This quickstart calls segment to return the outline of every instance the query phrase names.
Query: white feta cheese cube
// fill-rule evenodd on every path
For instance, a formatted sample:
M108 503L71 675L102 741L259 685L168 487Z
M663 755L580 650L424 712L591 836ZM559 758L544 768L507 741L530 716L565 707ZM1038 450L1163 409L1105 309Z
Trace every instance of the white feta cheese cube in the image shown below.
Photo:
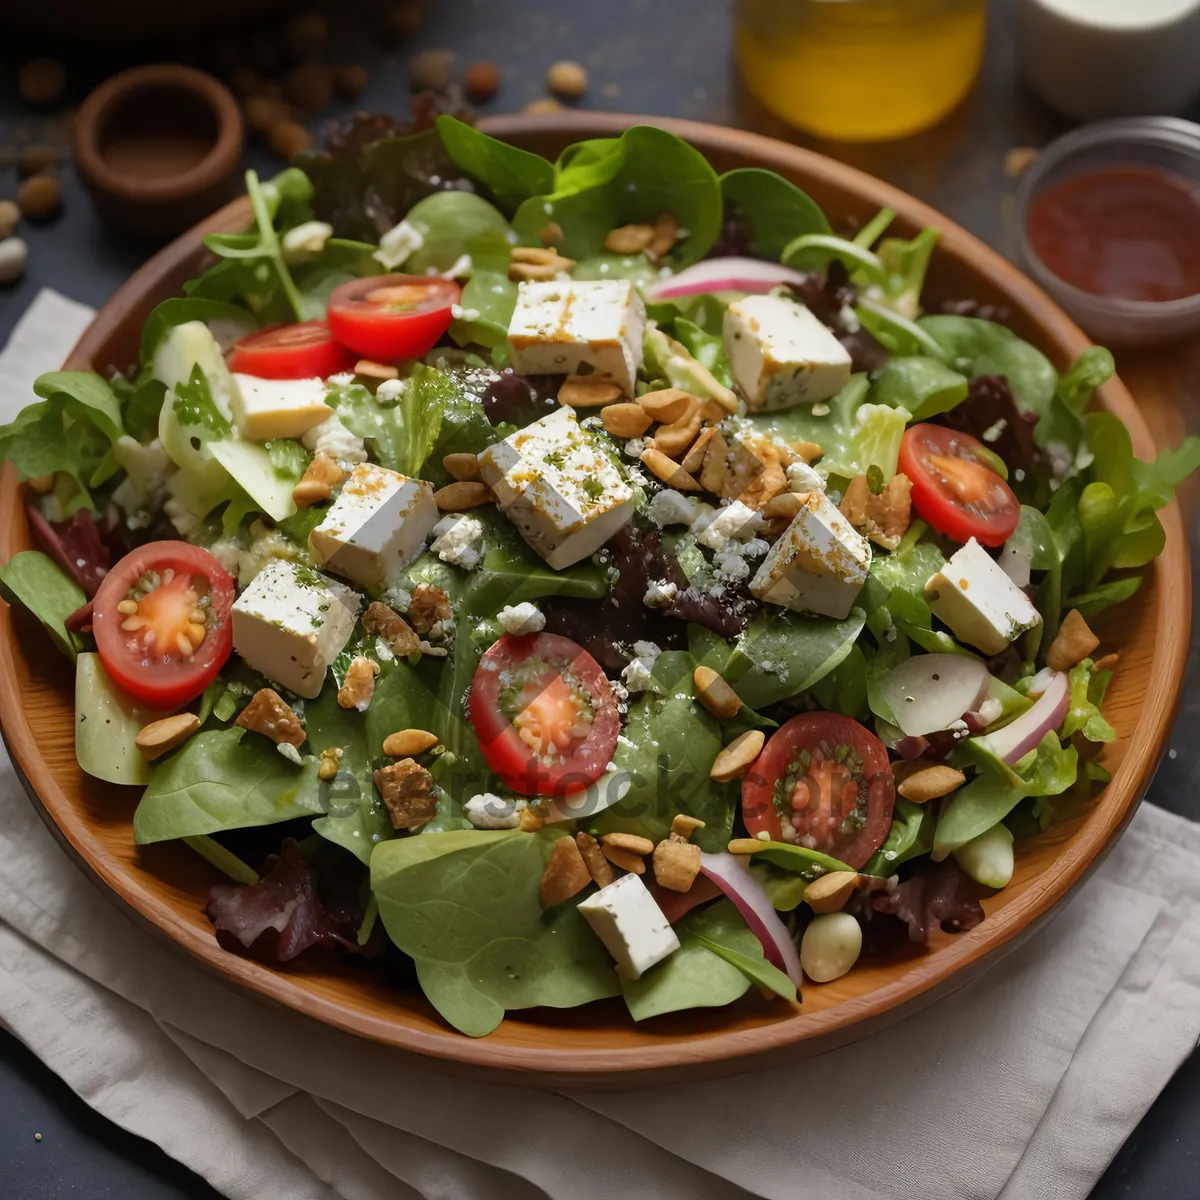
M584 374L618 384L628 397L635 394L636 374L642 360L642 346L646 315L643 300L632 282L619 280L521 283L507 338L512 350L511 367L521 374Z
M871 550L867 539L854 529L823 492L812 492L786 530L771 548L749 585L751 593L761 600L801 612L810 612L842 619L848 615L858 594L867 578L871 560Z
M473 570L479 565L484 553L483 543L484 527L478 518L463 514L449 514L441 519L433 529L434 539L430 548L442 561L465 570Z
M232 415L243 436L251 440L262 441L278 438L298 438L333 415L333 409L326 403L327 387L321 378L297 379L266 379L236 372L232 377L235 385L231 400Z
M639 876L631 873L623 876L579 903L577 907L616 962L619 974L633 981L678 949L680 944L675 932Z
M261 569L232 607L233 648L249 665L283 687L305 698L315 698L320 692L329 664L341 652L353 631L361 599L356 592L305 565L273 558Z
M520 813L513 799L501 797L491 793L481 793L470 798L463 806L463 815L474 828L486 830L516 828L520 823Z
M496 496L497 505L531 546L553 569L561 570L593 554L634 516L634 492L591 434L581 428L572 409L560 408L479 454L481 475Z
M802 403L816 403L834 397L850 379L851 359L844 347L811 311L781 296L753 295L731 302L724 317L723 340L734 379L751 412L787 408Z
M540 632L545 628L546 618L536 605L526 601L513 606L506 606L500 609L496 617L507 634L514 636L523 636Z
M998 654L1022 633L1041 623L1041 617L1033 603L977 541L973 538L952 555L943 569L929 579L925 586L925 597L933 613L951 629L956 637L989 655Z
M374 463L357 464L321 523L309 534L309 548L317 565L324 566L367 587L382 586L420 553L427 536L439 519L431 482L410 478Z

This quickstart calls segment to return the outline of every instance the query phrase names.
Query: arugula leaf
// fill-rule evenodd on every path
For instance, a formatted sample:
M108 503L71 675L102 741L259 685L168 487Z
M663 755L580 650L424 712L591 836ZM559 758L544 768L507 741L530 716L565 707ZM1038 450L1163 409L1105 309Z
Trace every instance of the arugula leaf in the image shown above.
M139 845L239 828L267 825L320 813L315 757L306 757L300 768L283 758L269 740L238 727L199 732L157 766L133 817L135 840Z
M435 122L439 135L450 156L458 166L487 187L500 207L512 211L530 197L550 192L554 182L554 166L537 155L493 138L447 114L442 114Z
M616 994L620 988L610 959L572 902L543 913L538 898L541 877L559 833L548 829L540 832L458 830L397 839L378 845L371 858L371 886L379 906L379 915L392 941L414 960L422 990L444 1019L467 1036L483 1036L498 1027L506 1010L539 1006L567 1008Z
M739 212L749 228L749 247L753 255L780 262L787 246L800 235L814 233L831 234L831 227L822 210L806 193L773 171L756 168L741 168L726 172L719 180L724 205Z
M65 627L65 620L85 603L86 598L81 588L55 562L41 551L18 552L8 563L0 565L0 594L9 603L22 605L39 621L61 653L74 661L82 646L80 638Z
M538 245L538 232L552 220L564 230L563 254L576 260L598 254L609 231L628 223L653 222L664 213L672 214L685 234L671 252L676 266L685 266L704 257L719 235L723 213L719 178L704 156L677 136L651 126L633 126L617 139L597 139L571 147L557 163L553 190L530 198L520 205L512 222L523 242Z

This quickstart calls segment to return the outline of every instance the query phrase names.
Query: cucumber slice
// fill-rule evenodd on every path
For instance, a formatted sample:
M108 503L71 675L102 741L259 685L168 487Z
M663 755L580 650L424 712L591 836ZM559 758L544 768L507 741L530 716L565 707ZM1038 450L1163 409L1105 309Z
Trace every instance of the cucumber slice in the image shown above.
M198 320L176 325L163 339L154 353L153 373L168 389L160 414L159 437L166 452L177 465L186 470L200 470L211 462L210 444L225 434L208 424L180 418L188 416L188 406L180 402L175 390L188 384L196 367L203 373L215 411L214 420L230 429L236 385L226 365L218 343L206 325Z
M79 767L91 776L113 783L143 786L150 781L152 767L136 747L135 740L142 727L164 714L140 706L111 682L96 653L82 653L78 656L75 694L76 722L75 748Z

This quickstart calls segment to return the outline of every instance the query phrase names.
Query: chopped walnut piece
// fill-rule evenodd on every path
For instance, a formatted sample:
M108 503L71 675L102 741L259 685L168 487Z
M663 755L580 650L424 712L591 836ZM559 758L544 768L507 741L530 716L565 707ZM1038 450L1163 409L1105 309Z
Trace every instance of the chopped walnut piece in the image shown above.
M602 888L615 881L616 877L609 862L604 855L598 842L592 835L581 831L576 834L576 843L593 881Z
M415 632L401 616L388 606L378 601L374 601L368 607L363 617L363 627L367 633L382 637L397 657L406 658L413 654L420 652L420 640Z
M393 826L397 829L415 828L426 823L434 817L437 808L436 785L430 772L410 758L406 758L374 771L374 781L388 810Z
M337 701L340 707L364 712L369 705L375 691L375 679L379 672L379 664L362 655L355 657L347 669L343 683L337 694Z
M539 895L540 906L544 909L551 908L575 895L593 881L591 875L574 839L565 835L556 841L542 878Z
M701 850L699 846L671 838L659 842L654 851L653 862L655 879L660 886L676 892L688 892L700 870Z
M855 477L848 486L839 508L850 524L875 543L889 550L895 550L911 523L911 481L902 473L894 476L878 495L872 492L865 474Z
M1047 666L1053 671L1068 671L1090 655L1099 646L1099 641L1077 609L1071 609L1064 619L1057 634L1047 651L1046 660Z
M429 633L435 624L449 620L452 616L452 609L448 594L444 589L423 583L415 587L407 613L407 617L413 629L419 634L424 635Z
M306 740L306 734L296 714L274 689L264 688L256 692L247 706L242 710L235 723L240 727L263 734L277 744L285 743L298 747Z

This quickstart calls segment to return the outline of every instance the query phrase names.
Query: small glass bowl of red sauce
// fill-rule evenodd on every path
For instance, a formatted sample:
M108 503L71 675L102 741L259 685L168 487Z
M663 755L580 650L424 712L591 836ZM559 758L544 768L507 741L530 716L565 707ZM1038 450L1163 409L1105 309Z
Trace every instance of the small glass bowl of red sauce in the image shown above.
M1016 199L1017 237L1026 269L1096 341L1112 345L1144 345L1177 339L1200 331L1200 126L1180 119L1150 117L1099 122L1075 130L1047 146L1021 180Z

